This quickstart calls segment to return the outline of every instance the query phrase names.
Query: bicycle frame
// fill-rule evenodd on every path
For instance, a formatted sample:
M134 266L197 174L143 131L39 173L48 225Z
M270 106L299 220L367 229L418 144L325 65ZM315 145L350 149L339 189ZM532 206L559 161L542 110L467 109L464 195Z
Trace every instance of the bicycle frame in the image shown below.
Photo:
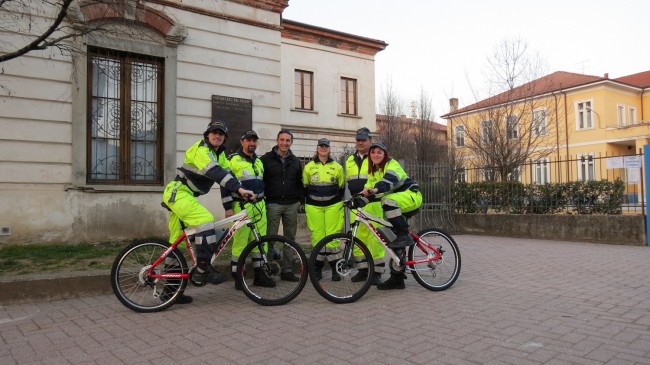
M443 259L442 253L439 249L428 243L421 240L417 234L409 233L416 243L417 247L421 249L427 255L426 259L403 261L392 249L388 247L388 242L380 233L377 228L369 222L374 222L390 228L392 224L367 212L360 208L358 208L352 212L354 212L355 220L351 227L351 236L355 238L359 225L360 224L364 224L383 245L388 256L389 256L397 263L401 263L406 266L406 270L411 271L416 270L408 267L420 263L439 261ZM350 209L346 207L345 209Z
M150 278L155 279L188 279L191 273L156 273L155 269L180 243L185 242L187 246L189 255L194 267L197 263L196 255L189 237L195 233L194 226L183 229L182 233L160 257L152 264L147 273ZM215 251L215 255L219 255L223 249L235 233L238 230L245 225L249 226L254 234L256 242L260 240L260 235L248 215L247 210L243 208L241 212L225 219L215 222L215 226L224 225L231 222L234 222L227 233L219 243Z

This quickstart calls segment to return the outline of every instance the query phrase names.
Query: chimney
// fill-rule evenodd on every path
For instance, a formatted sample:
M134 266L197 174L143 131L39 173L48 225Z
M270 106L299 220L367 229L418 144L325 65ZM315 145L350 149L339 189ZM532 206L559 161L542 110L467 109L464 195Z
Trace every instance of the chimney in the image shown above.
M604 76L605 79L609 79L609 74L607 73L605 73Z
M450 109L450 113L452 113L458 110L458 98L450 98L449 101Z

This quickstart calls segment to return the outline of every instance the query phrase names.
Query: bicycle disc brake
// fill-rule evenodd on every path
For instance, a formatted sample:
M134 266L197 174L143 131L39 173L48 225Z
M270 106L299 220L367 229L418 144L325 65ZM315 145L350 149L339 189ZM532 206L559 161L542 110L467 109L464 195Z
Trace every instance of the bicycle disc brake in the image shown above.
M264 271L268 277L275 276L279 274L281 270L281 266L279 262L276 260L272 261L270 261L265 264L262 265Z
M158 281L158 279L151 279L148 274L149 271L152 266L150 265L146 265L140 269L138 276L139 281L141 285L150 286L151 286L155 285ZM155 274L159 274L159 269L155 268L153 272Z
M352 269L354 268L354 264L353 260L346 261L345 259L341 259L336 262L335 269L339 274L340 275L346 277L350 275L351 275Z

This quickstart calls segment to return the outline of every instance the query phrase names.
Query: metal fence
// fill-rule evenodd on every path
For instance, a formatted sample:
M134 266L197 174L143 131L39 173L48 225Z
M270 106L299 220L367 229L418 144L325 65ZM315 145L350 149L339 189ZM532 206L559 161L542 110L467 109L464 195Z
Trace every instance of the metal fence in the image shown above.
M613 156L586 154L576 159L556 160L549 158L530 161L514 169L503 180L494 167L452 169L448 164L421 164L414 161L399 161L407 173L419 183L423 197L423 203L420 214L413 217L411 222L416 228L437 227L452 232L459 231L454 221L454 213L473 213L490 214L501 213L524 214L643 214L645 206L642 164L643 156L641 152L635 155ZM311 157L302 157L303 164Z
M420 209L422 211L412 219L415 226L421 229L428 227L435 227L443 229L453 233L459 230L453 219L454 207L453 195L452 191L454 184L454 176L453 171L448 165L440 164L423 164L412 161L400 161L400 163L411 178L415 179L418 183L423 197L423 203Z
M614 156L586 154L574 159L556 160L549 158L530 161L509 172L505 179L499 176L498 169L489 166L469 169L464 168L454 171L455 187L465 187L472 183L479 196L473 197L464 196L465 206L474 200L484 213L508 211L513 206L505 206L523 199L529 199L528 204L534 203L538 205L546 203L554 205L545 209L522 211L515 209L515 213L576 213L580 214L603 213L612 213L597 210L599 204L618 205L621 214L643 214L645 205L644 196L644 186L642 166L643 154L639 153L634 155ZM485 192L491 181L511 182L491 185L499 191ZM454 200L456 210L462 207L456 194ZM548 200L551 193L555 194L553 200ZM483 184L485 189L477 188L478 184ZM537 199L532 203L530 199Z

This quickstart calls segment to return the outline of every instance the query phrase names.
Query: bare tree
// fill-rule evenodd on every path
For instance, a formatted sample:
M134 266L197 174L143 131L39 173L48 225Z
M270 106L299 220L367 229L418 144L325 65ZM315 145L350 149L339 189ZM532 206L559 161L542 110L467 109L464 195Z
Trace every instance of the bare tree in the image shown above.
M119 1L107 0L0 0L0 33L7 36L6 40L0 39L0 63L20 57L34 51L42 51L48 49L56 49L62 54L86 53L85 48L81 48L75 40L94 33L109 34L123 38L133 36L141 39L150 37L149 33L138 27L116 27L120 22L125 25L131 25L137 23L133 15L138 4L138 0L123 0ZM93 8L93 18L90 22L84 16L81 10L81 6ZM116 16L122 12L126 15L122 17Z
M398 158L404 158L412 155L412 149L410 150L408 144L411 144L407 137L409 126L404 123L406 117L404 113L404 108L402 100L393 87L392 80L389 79L381 90L378 102L379 112L379 116L378 131L379 135L377 139L385 143L390 152L391 156Z
M485 169L485 178L489 180L508 180L518 177L518 168L531 159L539 159L547 157L557 149L557 145L548 142L548 135L555 135L558 131L553 129L557 124L551 119L560 114L555 112L557 107L552 98L540 96L546 90L550 89L550 79L539 78L545 70L544 63L539 56L529 56L527 52L527 44L520 39L504 40L495 47L494 54L488 60L490 72L488 82L488 96L472 106L472 111L453 121L454 125L464 127L464 144L466 158L476 167Z
M446 128L438 124L433 121L433 114L432 103L425 90L421 88L418 102L412 102L412 117L413 124L411 134L415 143L414 147L415 151L415 156L420 163L433 163L445 161L447 148L446 135Z

